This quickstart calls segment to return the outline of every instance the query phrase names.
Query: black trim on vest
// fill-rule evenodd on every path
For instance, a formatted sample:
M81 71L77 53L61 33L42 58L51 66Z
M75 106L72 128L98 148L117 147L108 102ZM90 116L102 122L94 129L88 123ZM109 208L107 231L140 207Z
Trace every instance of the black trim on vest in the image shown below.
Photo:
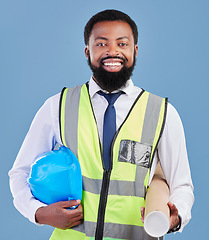
M59 105L59 122L60 134L60 138L63 145L65 145L63 143L63 139L61 131L61 108L63 95L66 88L67 87L64 87L61 92L60 96Z
M158 145L163 133L165 125L166 120L167 112L168 98L165 98L165 106L164 117L161 130L159 137L154 150L153 152L152 159L150 161L150 169L151 169L153 161L154 156L156 152Z
M88 92L89 100L91 107L94 118L96 123L98 136L100 148L100 153L102 161L103 168L105 171L105 166L103 158L102 149L101 151L102 147L102 146L99 135L98 127L95 115L94 113L92 104L91 99L89 92L89 82L86 82L85 84L86 86L88 91L86 92Z

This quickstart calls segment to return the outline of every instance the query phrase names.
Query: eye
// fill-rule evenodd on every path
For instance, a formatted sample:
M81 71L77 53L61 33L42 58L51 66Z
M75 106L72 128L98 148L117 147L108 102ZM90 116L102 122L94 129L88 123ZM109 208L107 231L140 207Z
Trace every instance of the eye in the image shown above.
M122 42L118 44L120 47L125 47L129 45L125 42Z
M107 44L102 42L98 43L95 45L101 47L107 46Z

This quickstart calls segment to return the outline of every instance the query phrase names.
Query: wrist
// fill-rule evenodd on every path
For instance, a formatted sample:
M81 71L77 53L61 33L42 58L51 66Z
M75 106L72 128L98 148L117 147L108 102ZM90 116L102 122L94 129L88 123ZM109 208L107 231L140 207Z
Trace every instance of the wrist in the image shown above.
M43 219L43 211L45 207L41 207L37 209L35 213L35 219L36 223L40 224L44 224Z

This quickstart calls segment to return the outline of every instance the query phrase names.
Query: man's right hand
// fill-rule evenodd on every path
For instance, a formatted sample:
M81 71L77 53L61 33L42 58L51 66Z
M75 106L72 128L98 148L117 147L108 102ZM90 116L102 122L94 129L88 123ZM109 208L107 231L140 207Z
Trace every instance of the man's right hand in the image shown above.
M65 229L81 224L83 220L83 212L82 205L80 204L80 200L72 200L70 201L63 201L51 204L45 207L41 207L37 209L35 216L37 223L49 225L56 228ZM70 210L66 209L77 205L79 205L76 209Z

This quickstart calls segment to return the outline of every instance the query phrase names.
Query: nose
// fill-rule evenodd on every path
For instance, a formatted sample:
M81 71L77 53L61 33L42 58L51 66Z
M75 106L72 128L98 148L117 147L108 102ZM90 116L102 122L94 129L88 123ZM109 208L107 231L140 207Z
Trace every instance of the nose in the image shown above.
M106 54L109 56L114 56L119 55L119 52L117 44L112 43L108 45L108 50L107 48Z

